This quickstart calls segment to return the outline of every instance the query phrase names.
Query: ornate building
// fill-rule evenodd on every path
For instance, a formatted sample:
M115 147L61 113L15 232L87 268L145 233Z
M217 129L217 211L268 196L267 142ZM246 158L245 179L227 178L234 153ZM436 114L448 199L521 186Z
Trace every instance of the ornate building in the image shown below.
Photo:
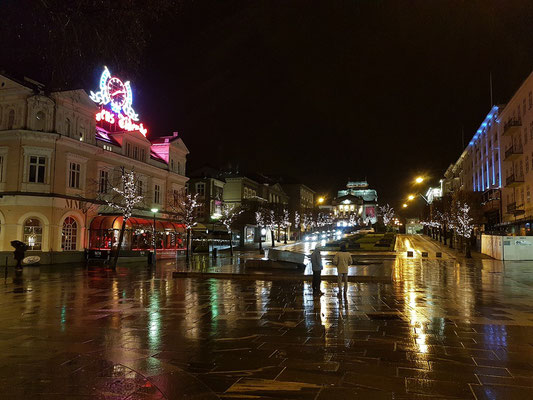
M113 196L113 188L120 180L122 168L134 169L138 193L143 199L127 222L125 239L122 249L125 256L141 256L151 248L152 239L153 213L149 210L157 207L156 238L160 256L174 254L182 245L182 227L175 223L168 212L168 193L183 189L187 179L184 175L188 149L177 134L152 140L147 139L147 130L132 107L132 91L129 83L112 76L106 68L100 81L100 90L89 95L83 89L50 92L41 84L26 78L21 80L0 73L0 253L11 256L11 240L25 241L29 248L27 255L39 255L42 263L82 261L85 248L104 255L117 246L118 232L122 222L121 214L106 205L106 200Z

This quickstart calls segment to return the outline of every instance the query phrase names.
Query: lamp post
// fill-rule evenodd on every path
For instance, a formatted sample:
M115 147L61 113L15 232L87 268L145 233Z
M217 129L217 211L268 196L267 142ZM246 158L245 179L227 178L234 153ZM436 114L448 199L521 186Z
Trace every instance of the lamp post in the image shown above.
M156 219L156 215L159 210L156 208L152 208L151 210L153 213L153 233L152 237L153 251L153 261L152 259L154 266L156 263Z

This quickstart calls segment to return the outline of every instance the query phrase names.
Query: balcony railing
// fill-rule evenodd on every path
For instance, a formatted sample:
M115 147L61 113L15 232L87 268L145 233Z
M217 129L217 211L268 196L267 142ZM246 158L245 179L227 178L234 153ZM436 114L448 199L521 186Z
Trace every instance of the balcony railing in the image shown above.
M511 119L504 124L503 136L509 136L513 134L513 133L521 128L522 124L522 123L520 119Z
M523 204L517 204L516 202L512 202L507 204L507 213L510 214L516 215L520 215L525 213L524 206Z
M514 187L519 186L524 183L524 179L523 175L517 175L511 174L513 175L509 175L506 179L506 186L509 187Z
M523 150L522 147L514 146L509 147L505 152L505 161L513 161L518 158L523 154Z

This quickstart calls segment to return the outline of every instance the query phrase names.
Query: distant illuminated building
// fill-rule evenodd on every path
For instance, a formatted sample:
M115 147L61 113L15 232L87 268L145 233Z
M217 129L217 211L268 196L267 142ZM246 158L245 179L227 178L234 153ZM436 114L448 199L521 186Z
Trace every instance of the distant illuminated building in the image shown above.
M339 190L337 196L332 203L334 216L340 224L373 224L377 222L376 210L377 204L377 191L369 188L367 181L358 181L356 182L348 182L345 189Z

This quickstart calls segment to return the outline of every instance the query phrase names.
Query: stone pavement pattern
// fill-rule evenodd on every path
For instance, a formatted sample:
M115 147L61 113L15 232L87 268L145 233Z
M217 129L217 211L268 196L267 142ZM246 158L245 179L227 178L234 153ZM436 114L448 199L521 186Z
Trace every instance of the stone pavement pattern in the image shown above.
M338 298L336 285L323 282L324 297L314 298L307 282L170 279L172 268L163 264L154 272L142 267L119 268L116 273L99 267L86 269L61 266L26 269L21 276L0 285L0 399L258 399L533 399L533 263L503 263L490 260L459 261L454 259L430 260L398 258L394 264L393 284L351 283L346 297Z

